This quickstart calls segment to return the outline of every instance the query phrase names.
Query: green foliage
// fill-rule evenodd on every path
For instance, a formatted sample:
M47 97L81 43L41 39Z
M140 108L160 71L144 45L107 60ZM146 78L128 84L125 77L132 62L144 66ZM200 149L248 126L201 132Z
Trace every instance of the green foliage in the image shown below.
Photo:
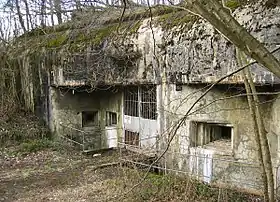
M129 30L128 30L130 34L134 34L137 33L137 32L139 29L142 23L142 21L137 21L139 22L133 23L130 27L129 25Z
M228 0L227 2L226 0L225 6L231 9L232 10L234 10L241 6L241 5L240 1L236 0Z
M176 9L166 6L155 6L150 9L143 8L133 11L129 11L122 16L122 20L119 15L119 17L111 18L93 26L91 21L89 25L86 19L81 19L78 21L73 20L53 27L37 28L20 36L15 42L15 44L25 46L27 40L29 41L30 49L36 51L42 47L53 48L60 48L67 43L71 44L73 50L80 49L77 47L81 47L84 45L77 45L82 43L89 42L94 45L98 45L103 42L106 38L110 37L117 28L122 31L126 29L128 34L132 34L137 33L143 19L153 16L154 17L170 13L174 13ZM103 13L99 13L101 18ZM179 23L180 19L175 22ZM23 47L24 51L27 48ZM104 11L104 15L107 13ZM104 16L103 16L105 18L109 16ZM74 33L74 36L70 36Z
M177 26L181 26L182 28L186 28L190 29L195 22L200 18L196 17L198 16L192 15L183 11L177 12L179 11L175 12L174 12L162 15L155 19L156 20L156 24L161 26L163 29L167 30Z
M59 47L66 43L68 38L67 34L63 32L64 33L57 33L56 35L52 36L51 37L51 38L47 40L46 47L52 48Z
M53 146L53 142L51 140L44 138L45 139L30 140L26 142L21 143L19 146L18 152L23 153L30 153L39 151L44 149L49 148Z
M213 196L213 190L212 192L211 187L203 183L196 183L196 193L198 196L209 197Z
M167 175L161 175L150 173L147 178L147 180L153 184L153 185L162 187L166 187L170 185L171 183L172 185L172 181L171 176Z
M46 34L45 30L42 28L38 27L20 36L19 38L32 37L33 37Z
M94 45L98 45L100 44L107 38L111 35L112 35L115 30L116 30L117 26L118 25L110 25L105 27L104 27L94 31L90 34L92 36L91 43L92 41Z
M122 19L119 17L110 19L104 22L106 23L103 24L111 24L123 22L121 23L130 22L140 21L146 18L152 17L156 17L162 15L178 11L178 9L168 6L162 5L157 5L149 8L139 8L141 9L130 11L132 12L127 11L122 18Z

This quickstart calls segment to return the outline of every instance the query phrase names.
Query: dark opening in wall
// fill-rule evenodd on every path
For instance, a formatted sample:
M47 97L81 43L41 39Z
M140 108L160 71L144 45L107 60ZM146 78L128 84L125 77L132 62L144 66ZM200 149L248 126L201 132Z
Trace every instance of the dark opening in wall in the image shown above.
M176 84L176 91L182 91L183 89L183 85L181 84Z
M233 134L233 127L226 124L213 123L201 122L192 122L191 132L190 139L191 141L190 146L193 147L208 145L210 145L210 144L214 147L215 147L215 143L217 147L221 145L221 144L225 144L222 146L229 146L231 149L231 142ZM220 145L218 145L219 142Z
M113 112L108 112L107 110L106 115L106 126L113 126L117 125L117 113Z
M87 127L98 126L98 111L83 111L82 114L82 127Z
M130 131L129 130L125 130L125 144L137 146L139 146L139 133Z

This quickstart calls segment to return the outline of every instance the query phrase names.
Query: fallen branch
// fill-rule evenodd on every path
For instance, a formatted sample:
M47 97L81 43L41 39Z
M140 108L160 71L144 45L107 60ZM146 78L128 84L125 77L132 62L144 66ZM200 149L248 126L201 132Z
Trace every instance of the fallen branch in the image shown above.
M114 162L110 163L107 163L92 167L92 171L93 169L94 171L100 169L107 168L108 167L112 167L120 165L120 162Z

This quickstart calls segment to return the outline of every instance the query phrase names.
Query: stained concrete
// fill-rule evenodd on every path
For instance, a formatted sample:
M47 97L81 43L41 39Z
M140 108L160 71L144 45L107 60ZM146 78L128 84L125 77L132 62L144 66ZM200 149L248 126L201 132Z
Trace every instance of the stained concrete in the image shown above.
M252 192L258 192L262 186L260 169L258 162L256 142L255 142L253 125L245 94L241 96L234 97L234 95L241 94L238 88L231 88L227 85L228 91L218 86L213 89L197 103L184 123L179 129L172 143L167 156L167 165L171 168L176 169L190 173L195 177L210 183L226 184L229 186L235 186L239 188L243 188ZM168 95L163 99L168 100L168 104L164 106L165 117L169 117L169 122L164 123L166 129L171 128L176 125L192 105L201 95L205 90L205 85L182 85L182 91L176 91L176 85L168 84ZM195 147L191 145L191 139L193 135L203 135L200 133L194 134L194 123L201 122L227 125L231 126L233 131L231 140L220 140L208 143L208 144ZM275 134L280 125L276 123L278 120L278 100L273 97L269 99L260 96L261 101L267 100L261 106L262 112L265 122L266 129L275 135L269 135L269 139L272 146L271 149L273 159L274 173L277 169L279 164L279 157L276 151L278 135ZM271 120L271 113L273 118Z
M118 138L122 136L122 116L121 112L122 106L122 92L98 91L90 93L86 92L81 92L77 89L74 90L64 89L51 88L52 100L51 98L53 132L58 135L61 135L71 137L75 136L78 142L82 142L82 135L85 134L86 140L84 141L93 144L84 149L93 149L93 150L106 148L111 147L117 147L116 142ZM94 127L82 127L82 111L98 111L98 126ZM108 127L106 125L106 111L114 112L117 113L117 125ZM112 130L108 134L105 129Z

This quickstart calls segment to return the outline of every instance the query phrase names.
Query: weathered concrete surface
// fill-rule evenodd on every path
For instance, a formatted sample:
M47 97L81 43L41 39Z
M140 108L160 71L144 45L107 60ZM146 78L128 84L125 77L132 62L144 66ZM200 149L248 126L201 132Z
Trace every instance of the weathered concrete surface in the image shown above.
M84 134L87 148L84 149L100 149L112 147L116 147L116 142L120 136L122 138L122 118L121 114L122 104L122 92L114 92L99 91L90 93L84 92L80 92L77 90L67 90L51 88L52 125L53 131L56 135L64 136L82 143ZM82 111L98 111L98 125L95 127L83 127L82 122ZM106 127L106 112L108 111L117 113L117 125L109 128ZM110 129L111 133L107 134L105 128Z
M241 95L239 87L232 87L221 85L214 88L204 97L198 102L184 123L179 129L173 141L169 150L167 164L169 168L178 169L191 174L195 177L204 181L242 188L255 193L261 190L262 182L258 162L256 142L255 142L253 125L245 94ZM196 100L205 90L205 85L182 85L182 91L176 91L176 85L171 84L167 86L167 93L163 95L166 105L164 105L164 117L168 117L168 121L163 123L166 130L175 126L180 118L184 115ZM269 140L271 145L271 149L274 171L275 173L279 164L279 156L277 147L277 140L279 141L278 106L278 101L274 101L275 97L271 97L261 96L260 98L262 103L261 108L265 123L266 128L269 133ZM222 124L226 124L232 127L233 132L230 140L220 140L201 146L196 147L191 145L192 136L197 135L202 135L194 132L193 125L191 125L196 122L202 122Z
M63 64L60 64L63 68L55 67L54 71L56 79L56 85L66 86L69 85L83 85L86 81L95 84L102 82L109 84L161 83L163 77L172 82L189 83L212 83L222 76L227 74L239 68L237 63L235 46L231 44L228 40L215 30L211 24L202 19L186 18L186 25L182 24L173 24L167 28L163 19L168 18L169 14L154 17L152 23L149 18L142 20L140 26L135 34L124 36L124 40L120 45L118 41L105 40L101 52L95 52L90 48L82 54L86 57L78 57L74 55L71 59L66 59ZM280 46L280 7L266 7L259 4L254 4L237 9L233 14L238 21L255 37L266 46L270 51ZM280 82L273 74L258 65L253 65L252 68L254 81L258 84L272 84ZM223 81L223 83L243 83L240 73L233 76ZM130 56L122 62L112 59L111 55L122 58L126 54L131 54L135 57ZM274 55L280 59L280 50ZM63 50L58 53L63 55Z
M167 55L167 59L166 63L168 70L172 72L177 71L183 74L182 78L183 82L191 83L202 82L209 83L213 82L223 75L225 75L238 68L236 57L236 53L235 47L222 36L208 23L200 19L197 23L196 21L190 30L179 30L177 27L179 34L175 34L171 32L164 32L164 40L168 44L174 44L166 47ZM242 9L239 9L234 12L234 15L239 22L256 38L267 46L270 51L280 45L280 7L272 8L267 9L259 5L254 6L250 5ZM252 70L254 73L254 81L261 84L279 82L273 75L258 65L253 65ZM224 81L226 83L243 83L240 73ZM280 54L278 51L277 57L280 58Z

